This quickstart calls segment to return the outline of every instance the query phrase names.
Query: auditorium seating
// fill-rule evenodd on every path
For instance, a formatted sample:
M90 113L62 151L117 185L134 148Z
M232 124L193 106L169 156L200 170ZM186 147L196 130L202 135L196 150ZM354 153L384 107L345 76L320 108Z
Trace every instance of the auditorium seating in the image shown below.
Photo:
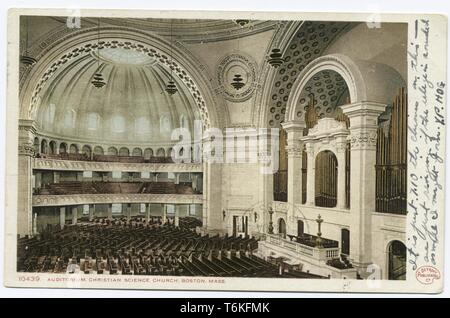
M70 273L113 275L160 275L183 276L209 276L228 277L232 276L249 277L289 277L318 278L318 276L296 271L280 274L278 266L255 256L251 253L257 248L257 239L249 237L242 237L201 235L190 229L189 222L181 221L179 227L161 223L161 218L152 218L148 224L144 218L137 217L130 219L125 218L110 220L98 219L67 226L63 229L52 227L38 236L20 238L18 242L18 257L17 268L19 272Z
M41 188L36 190L35 195L60 195L83 194L92 194L129 193L140 194L138 193L159 194L199 194L199 192L194 191L190 183L178 184L171 182L92 182L78 181L68 182L67 181L58 183L44 184Z

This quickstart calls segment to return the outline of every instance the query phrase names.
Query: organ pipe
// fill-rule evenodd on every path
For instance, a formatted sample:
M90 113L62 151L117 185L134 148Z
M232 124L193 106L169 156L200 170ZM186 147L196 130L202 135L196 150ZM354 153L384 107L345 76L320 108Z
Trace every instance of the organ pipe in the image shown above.
M392 106L388 130L383 127L378 128L376 162L376 211L381 212L400 214L406 214L406 169L407 147L407 96L405 88L401 88L394 100Z

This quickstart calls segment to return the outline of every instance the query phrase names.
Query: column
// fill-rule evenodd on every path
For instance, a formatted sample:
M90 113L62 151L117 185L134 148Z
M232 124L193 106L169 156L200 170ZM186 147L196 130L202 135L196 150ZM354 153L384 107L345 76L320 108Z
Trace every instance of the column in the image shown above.
M146 224L148 224L150 220L150 204L148 203L145 204L146 218Z
M337 176L337 202L336 207L339 209L346 209L345 203L346 199L345 178L346 169L345 160L346 145L346 141L343 137L343 139L337 140L337 152L336 154L338 167Z
M107 204L107 219L112 220L112 204Z
M19 125L18 163L18 165L14 164L10 157L10 154L6 154L6 171L9 171L6 175L6 184L12 183L17 177L18 186L17 190L20 198L17 201L17 234L21 236L28 235L32 235L32 181L32 167L34 152L34 137L36 132L33 121L29 120L20 120ZM11 156L15 153L11 152Z
M176 204L175 207L175 226L177 226L178 228L179 224L180 210L181 205L180 204Z
M167 205L165 204L161 204L163 213L162 222L164 225L167 221Z
M222 204L222 166L224 158L223 153L223 137L217 134L213 140L211 140L211 136L206 136L203 140L203 227L210 231L219 231L223 229L224 225L222 214L223 207Z
M89 207L89 221L93 221L95 217L95 206L94 204L90 204Z
M306 200L306 204L311 206L315 206L315 156L314 145L312 142L308 142L307 144L306 142L307 162L307 187Z
M58 171L54 171L53 176L54 176L53 181L55 183L59 183L60 181L60 173Z
M66 212L66 207L60 207L60 227L62 230L65 226Z
M362 102L341 106L343 113L349 117L350 121L350 131L351 151L350 158L351 162L350 181L353 189L350 199L350 210L352 214L350 228L350 258L356 266L360 268L360 275L367 274L365 269L372 259L371 250L371 213L375 211L375 181L376 173L375 169L376 159L376 145L377 139L378 117L385 109L386 105L378 103L366 102Z
M295 219L295 207L297 204L301 204L302 198L302 149L303 143L300 139L303 135L303 131L306 126L304 123L297 121L290 121L282 124L283 129L287 132L287 145L286 149L288 157L288 190L287 188L288 201L287 222L286 222L288 234L295 234L297 225Z
M126 206L126 216L127 220L130 220L131 218L131 203L128 203Z
M78 212L78 208L77 206L73 206L71 207L72 215L72 225L76 225L77 224Z
M35 175L35 188L37 189L41 188L42 184L42 173L40 172L36 172Z

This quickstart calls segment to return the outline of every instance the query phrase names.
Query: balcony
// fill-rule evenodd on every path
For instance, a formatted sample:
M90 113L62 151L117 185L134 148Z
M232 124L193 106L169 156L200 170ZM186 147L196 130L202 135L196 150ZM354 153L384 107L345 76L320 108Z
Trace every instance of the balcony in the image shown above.
M325 247L321 248L313 246L308 239L308 244L302 244L302 243L284 239L277 235L271 234L266 234L266 242L273 245L283 248L287 250L295 253L299 256L305 256L311 258L316 261L325 261L333 259L338 258L340 254L339 246L331 247ZM334 241L323 239L326 243L326 241L334 242Z

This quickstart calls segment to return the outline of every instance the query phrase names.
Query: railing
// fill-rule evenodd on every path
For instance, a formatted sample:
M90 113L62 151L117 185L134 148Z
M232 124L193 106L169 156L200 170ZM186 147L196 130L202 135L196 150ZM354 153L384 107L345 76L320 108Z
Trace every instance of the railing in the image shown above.
M287 250L319 260L329 260L334 259L339 257L340 252L338 247L330 248L325 248L311 247L297 242L286 240L276 235L272 234L266 234L266 242L286 249Z

